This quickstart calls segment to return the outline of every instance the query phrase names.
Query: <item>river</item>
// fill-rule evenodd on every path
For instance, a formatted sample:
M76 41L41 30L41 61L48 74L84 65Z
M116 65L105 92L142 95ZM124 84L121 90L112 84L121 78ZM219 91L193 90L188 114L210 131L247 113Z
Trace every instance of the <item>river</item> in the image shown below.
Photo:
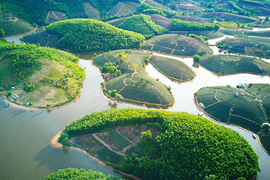
M32 112L11 108L4 108L4 102L0 97L0 163L0 179L6 180L21 179L36 180L43 179L49 174L63 168L72 167L90 169L123 177L111 169L101 165L92 160L85 155L74 150L62 150L51 147L50 142L51 138L72 121L92 112L103 110L113 107L121 108L128 107L140 107L138 106L122 103L115 103L103 97L100 88L100 84L103 80L98 68L93 65L91 61L80 59L80 65L86 69L86 77L80 98L75 102L61 108L50 111L40 111ZM152 65L148 65L146 69L153 78L158 78L163 83L170 86L175 99L175 105L167 110L174 111L185 111L197 115L198 111L193 101L193 96L196 91L205 86L229 85L236 86L239 82L248 83L269 83L270 77L262 77L254 75L244 74L221 77L216 76L202 67L196 68L191 67L193 62L192 58L186 58L172 57L176 59L184 62L196 72L196 77L193 81L179 84L171 81L156 70ZM226 125L226 126L239 132L248 141L259 156L259 162L261 170L258 176L260 180L268 179L270 175L269 169L270 165L270 157L265 153L256 140L252 138L251 134L237 127ZM17 37L9 37L7 41L12 41L20 43ZM158 54L155 55L166 56Z

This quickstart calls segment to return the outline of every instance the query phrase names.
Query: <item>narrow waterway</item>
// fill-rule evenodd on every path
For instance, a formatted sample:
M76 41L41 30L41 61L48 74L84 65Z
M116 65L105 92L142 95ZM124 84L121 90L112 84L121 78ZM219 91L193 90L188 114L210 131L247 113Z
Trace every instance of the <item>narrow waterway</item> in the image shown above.
M62 168L73 167L97 170L108 174L112 174L123 177L111 169L101 165L92 160L82 153L72 150L66 150L56 149L50 146L50 139L72 121L92 112L97 111L104 110L109 108L140 107L123 103L114 103L102 96L100 89L100 84L103 80L97 67L93 66L91 61L84 60L80 60L80 65L86 69L86 80L84 84L80 98L75 102L64 107L50 111L45 111L30 112L12 108L4 108L4 101L0 98L0 165L0 179L9 180L31 179L36 180L43 179L49 174ZM185 111L196 115L198 111L193 101L193 94L202 87L208 86L227 85L236 86L239 82L248 83L270 83L270 77L262 77L254 75L244 74L221 77L216 76L210 72L203 68L192 68L193 58L170 57L184 62L196 72L196 77L193 81L179 84L171 81L160 73L150 65L145 68L154 79L158 78L163 83L170 86L175 99L175 105L168 111ZM246 139L247 139L259 156L259 160L261 171L259 174L259 180L267 180L270 176L269 168L270 166L270 157L265 153L256 140L251 137L251 134L239 128L225 125L237 131ZM9 37L8 41L20 43L16 37ZM157 55L164 56L159 54L153 53Z

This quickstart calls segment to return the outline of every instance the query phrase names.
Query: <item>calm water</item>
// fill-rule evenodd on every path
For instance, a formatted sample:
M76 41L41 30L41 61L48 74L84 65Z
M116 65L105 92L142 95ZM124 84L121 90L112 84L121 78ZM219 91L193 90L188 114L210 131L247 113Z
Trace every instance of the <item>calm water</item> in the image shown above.
M139 107L137 106L122 103L118 104L110 101L102 96L100 89L100 83L103 81L98 68L92 65L92 61L81 60L80 65L86 68L86 80L83 87L81 97L75 102L62 108L53 110L50 112L45 111L31 112L10 108L4 109L4 103L0 97L0 162L0 179L7 180L19 179L36 180L43 179L49 174L62 168L73 167L91 169L104 172L106 174L112 174L122 177L111 169L100 165L83 154L73 150L66 150L56 149L50 146L50 141L53 136L64 128L70 122L92 112L107 109L113 107L121 108L126 107ZM229 84L234 86L240 82L247 83L270 83L270 77L262 77L245 74L221 77L218 77L203 68L193 68L197 75L194 81L180 84L172 82L157 71L149 64L146 68L150 76L157 78L163 83L172 87L172 91L176 101L174 106L168 110L173 111L185 111L196 115L198 111L193 101L193 94L202 87L209 86L225 85ZM250 133L244 131L236 127L226 126L237 131L248 140L256 152L259 156L260 167L262 171L259 175L260 180L269 179L270 175L269 169L270 165L270 157L262 150L257 141L252 138ZM192 58L175 58L184 62L190 67L192 67ZM15 37L13 40L8 40L18 42ZM85 54L83 58L88 58Z

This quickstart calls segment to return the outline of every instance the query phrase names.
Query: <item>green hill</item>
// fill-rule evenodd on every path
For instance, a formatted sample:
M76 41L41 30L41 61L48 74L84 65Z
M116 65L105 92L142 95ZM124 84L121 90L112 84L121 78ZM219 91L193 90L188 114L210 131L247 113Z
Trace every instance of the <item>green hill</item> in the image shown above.
M149 38L155 35L160 35L166 33L167 31L166 29L162 27L157 25L151 20L150 16L145 15L141 14L142 15L134 15L127 19L122 23L118 26L118 27L123 29L133 31L142 34L147 38Z
M156 36L150 39L145 42L141 49L159 52L162 53L174 55L179 56L192 56L198 52L199 51L204 51L209 54L213 53L211 49L205 44L204 43L193 38L181 35L173 34L164 34L166 35L162 35Z
M34 107L45 107L49 104L48 106L55 106L63 104L72 100L79 95L85 76L85 72L80 66L76 64L78 61L78 57L66 52L45 47L39 47L35 45L30 45L7 43L2 42L0 45L0 60L1 64L0 69L0 89L9 91L7 93L8 99L18 104L23 105L27 104L31 102ZM20 98L16 100L10 98L11 94L17 94Z
M72 168L69 168L65 169L61 169L59 170L55 173L53 173L48 176L47 176L45 180L76 180L81 179L104 180L120 180L120 178L109 175L107 176L101 172L89 170L87 171L83 169Z
M226 123L230 124L234 124L259 134L262 139L262 143L266 150L270 153L270 134L268 130L260 126L265 122L269 121L270 109L270 99L269 95L270 85L268 84L250 84L245 87L245 90L241 89L234 88L229 86L208 87L202 88L197 92L195 94L195 99L197 103L201 103L204 105L203 110L210 116L216 120ZM238 93L236 96L236 92Z
M138 130L140 124L147 124L147 126L141 134L141 139L136 143L135 147L146 154L136 154L140 151L133 149L133 154L127 155L119 165L111 163L114 166L127 173L132 174L139 178L152 180L157 179L166 179L170 180L181 179L202 179L212 177L219 179L250 179L254 178L259 170L258 157L247 141L236 132L223 126L215 124L208 120L200 116L177 112L170 112L163 110L150 110L126 108L128 109L112 109L99 112L95 112L79 119L66 126L59 139L63 144L69 144L68 139L83 135L91 137L88 141L97 141L97 139L91 134L100 131L110 137L109 141L98 133L94 134L99 137L107 144L117 146L123 141L134 141L132 134L136 134L134 130ZM107 156L112 157L111 153L123 157L115 152L117 150L110 150L99 145L99 150L103 148L103 152L107 149ZM96 143L88 143L85 141L77 141L80 145L89 144L88 149L92 148L90 144L101 144L99 139ZM112 139L112 132L108 131L117 127ZM120 126L125 129L130 129L128 132L122 131ZM125 128L127 126L134 126L129 128Z
M144 41L144 36L140 34L120 29L106 23L97 20L83 19L71 19L53 23L46 27L46 32L52 35L57 35L58 38L56 47L58 48L72 50L70 51L82 52L105 51L118 49L133 48L139 48ZM25 40L33 43L32 38L35 39L35 43L39 43L42 45L47 45L46 43L40 43L40 38L36 38L36 34L30 36L25 38ZM44 35L49 41L51 37L46 34L47 33L42 32ZM43 42L46 42L46 40L42 39Z
M235 55L215 55L209 56L211 55L207 55L202 57L199 63L201 65L207 69L219 75L224 75L242 73L247 73L263 75L270 75L270 64L262 60L254 58L237 56Z
M119 50L102 54L94 58L93 61L96 65L100 67L102 73L106 81L103 85L103 90L106 95L112 98L116 98L117 100L127 102L155 107L167 107L173 105L173 98L168 89L165 85L150 77L146 74L144 66L148 62L151 54L139 51L129 51ZM116 94L111 93L115 90Z

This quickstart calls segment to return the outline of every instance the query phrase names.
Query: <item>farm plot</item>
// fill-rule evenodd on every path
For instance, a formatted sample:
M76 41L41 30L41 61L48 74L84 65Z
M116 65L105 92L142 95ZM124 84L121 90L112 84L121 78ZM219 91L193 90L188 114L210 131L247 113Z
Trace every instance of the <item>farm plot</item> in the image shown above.
M219 21L235 22L238 23L250 23L257 22L257 19L245 16L237 15L228 13L218 12L210 12L202 16L204 18L210 18L214 17L215 18Z
M156 56L152 56L150 60L151 63L160 71L166 76L171 79L182 82L184 81L188 81L192 80L195 76L195 74L190 68L180 61L175 60L167 58Z
M85 11L88 16L88 18L93 19L97 19L101 18L101 13L92 6L91 3L87 2L85 4L84 2L85 10Z
M228 101L222 101L220 102L215 104L211 106L206 107L204 110L205 111L209 114L215 119L220 121L223 122L227 123L229 119L230 115L230 109L231 109L233 105L232 104L227 102Z
M136 7L140 4L137 3L129 2L118 2L114 8L110 10L107 14L107 16L120 16L124 15L133 14L137 11Z
M126 147L132 144L131 142L130 142L121 135L115 130L113 130L108 132L107 132L109 137L105 142L113 149L117 151L121 151Z
M230 116L230 123L237 125L246 129L248 129L254 132L259 132L261 129L260 125L251 121L249 121L243 118L234 116L232 116L234 115Z
M235 39L229 38L223 41L222 42L220 47L223 48L228 48L230 53L237 53L250 55L260 57L270 57L270 39L265 38L253 37L243 37L239 38L233 38Z
M150 50L162 53L183 56L192 56L198 52L199 51L205 51L209 54L212 54L212 51L208 46L201 42L192 38L185 36L174 34L168 34L164 35L156 36L145 42L147 43L140 48L145 49L150 49ZM150 48L152 45L151 49Z
M49 11L47 15L46 22L48 23L52 23L58 21L64 20L68 18L67 17L65 13L57 11Z
M170 25L172 20L163 16L156 14L154 14L150 16L152 21L158 25L166 29L169 29L169 25Z
M40 46L55 47L56 47L57 43L58 40L57 35L51 34L46 31L43 31L45 32L31 34L31 35L24 36L22 40L27 42L31 44L40 44Z
M123 161L123 156L116 153L108 149L107 147L103 146L101 146L103 147L99 150L95 152L95 156L100 159L106 162L107 162L111 163L115 165L120 165L120 162Z
M11 35L22 34L28 32L29 32L35 29L35 27L29 23L22 20L16 18L15 20L6 21L2 21L2 23L0 20L0 28L1 28L5 31L5 35L9 36Z
M201 61L198 63L201 65L210 71L211 71L218 75L225 75L230 74L245 73L258 74L262 75L266 74L269 75L270 73L270 64L259 59L252 58L248 57L244 57L233 55L219 55L211 56L207 55L202 57Z

